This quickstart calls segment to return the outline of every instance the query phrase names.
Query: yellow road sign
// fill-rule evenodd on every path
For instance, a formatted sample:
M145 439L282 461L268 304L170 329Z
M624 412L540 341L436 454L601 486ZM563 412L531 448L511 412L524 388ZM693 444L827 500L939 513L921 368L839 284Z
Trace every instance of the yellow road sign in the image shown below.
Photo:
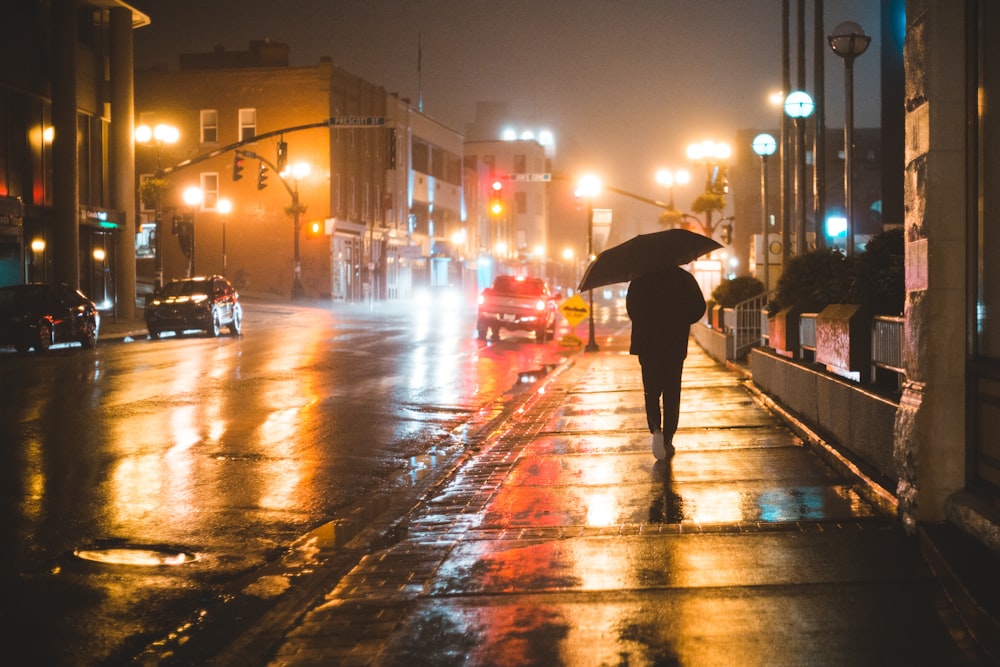
M588 317L590 311L588 305L578 292L562 303L558 308L571 327L575 326Z

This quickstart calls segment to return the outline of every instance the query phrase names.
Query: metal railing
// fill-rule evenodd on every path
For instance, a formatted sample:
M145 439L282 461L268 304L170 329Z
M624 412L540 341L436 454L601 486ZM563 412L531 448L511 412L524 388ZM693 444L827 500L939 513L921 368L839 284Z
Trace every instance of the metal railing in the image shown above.
M872 362L873 368L881 367L901 374L905 373L902 359L904 318L891 316L876 316L873 321L872 336Z
M799 336L800 356L808 359L810 355L814 355L816 350L816 328L818 313L804 313L800 315L799 324Z
M763 311L768 301L768 294L763 293L735 305L733 311L735 318L735 323L733 327L735 357L740 358L751 348L760 344L762 327Z

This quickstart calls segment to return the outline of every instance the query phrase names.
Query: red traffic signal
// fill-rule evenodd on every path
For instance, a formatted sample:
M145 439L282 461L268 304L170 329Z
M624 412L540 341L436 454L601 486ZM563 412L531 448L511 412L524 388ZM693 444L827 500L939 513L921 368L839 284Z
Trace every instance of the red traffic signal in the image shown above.
M243 177L242 173L244 168L244 159L239 153L234 154L233 167L233 173L232 175L233 181L238 181Z
M496 179L492 181L490 186L491 190L489 208L490 213L495 216L498 216L502 214L504 210L503 197L502 198L503 183L500 179Z

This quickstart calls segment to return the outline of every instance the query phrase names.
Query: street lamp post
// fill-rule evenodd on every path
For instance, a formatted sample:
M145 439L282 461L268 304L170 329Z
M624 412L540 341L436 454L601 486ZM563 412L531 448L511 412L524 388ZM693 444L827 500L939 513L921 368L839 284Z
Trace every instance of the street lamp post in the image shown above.
M672 171L667 169L662 169L656 172L655 178L658 184L667 188L669 193L669 198L668 205L670 210L675 210L675 204L674 191L676 185L684 185L690 182L690 174L687 170L681 169Z
M217 205L217 209L221 217L222 245L222 271L223 275L227 275L227 262L226 239L226 223L227 217L232 209L232 204L230 200L226 199L220 199Z
M776 152L777 144L775 138L767 133L761 133L753 139L752 146L754 153L761 157L761 195L762 217L762 242L764 266L763 275L766 295L770 293L770 278L769 274L770 256L768 203L768 190L767 163L768 157Z
M183 196L184 201L191 209L190 238L190 252L188 266L187 277L194 277L196 268L195 259L195 212L196 208L203 200L204 194L200 187L192 186L185 189Z
M799 214L796 223L795 254L799 256L805 253L806 217L806 167L805 144L805 121L814 111L815 105L810 95L803 91L793 91L785 98L784 107L786 115L792 118L796 129L797 153L797 192L799 208ZM817 234L822 232L818 229Z
M303 210L299 200L299 181L310 173L311 169L307 163L298 163L291 167L291 173L293 184L291 192L292 202L294 244L293 248L294 262L294 271L291 299L296 300L304 297L304 290L301 279L300 234L300 216Z
M844 59L845 69L845 119L844 142L845 163L844 172L845 214L847 223L846 238L846 255L853 258L855 227L854 221L852 176L854 146L853 131L853 65L855 58L863 54L867 49L871 40L864 32L861 26L853 22L844 22L835 27L833 33L828 39L831 48L836 54Z
M591 263L595 258L593 243L593 197L599 193L602 187L602 183L598 177L592 175L588 175L581 178L578 184L577 195L586 198L587 204L587 212L588 228L587 245L588 259ZM586 352L595 352L599 350L595 337L593 288L588 291L589 305L589 331L588 342L585 348Z
M141 125L135 128L134 135L136 142L144 145L153 144L155 148L155 177L160 179L161 169L161 153L164 146L174 144L179 140L179 132L177 128L164 124L159 124L152 128L145 125ZM158 190L154 202L154 244L153 248L154 256L154 288L159 289L163 283L163 265L161 236L162 226L161 198Z
M725 163L731 155L731 147L722 141L718 143L707 140L699 143L689 145L687 149L687 156L695 163L704 164L706 168L706 177L704 195L723 195L727 193L726 170ZM705 234L711 236L713 232L713 227L711 217L713 208L709 207L705 211Z

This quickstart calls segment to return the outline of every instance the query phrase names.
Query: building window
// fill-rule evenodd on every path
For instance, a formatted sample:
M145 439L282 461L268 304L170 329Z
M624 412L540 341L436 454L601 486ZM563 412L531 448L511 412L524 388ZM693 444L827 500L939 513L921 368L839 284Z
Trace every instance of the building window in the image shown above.
M255 109L246 109L239 109L239 141L248 141L253 139L256 135L256 127L257 121Z
M202 173L200 177L200 184L203 194L201 209L205 211L214 211L218 209L219 191L219 178L218 173Z
M217 110L211 109L205 109L200 111L200 131L201 143L218 143L218 114Z
M522 174L526 173L526 158L524 154L519 154L514 156L514 173L518 174Z
M523 192L515 192L515 210L516 214L527 214L527 193Z

